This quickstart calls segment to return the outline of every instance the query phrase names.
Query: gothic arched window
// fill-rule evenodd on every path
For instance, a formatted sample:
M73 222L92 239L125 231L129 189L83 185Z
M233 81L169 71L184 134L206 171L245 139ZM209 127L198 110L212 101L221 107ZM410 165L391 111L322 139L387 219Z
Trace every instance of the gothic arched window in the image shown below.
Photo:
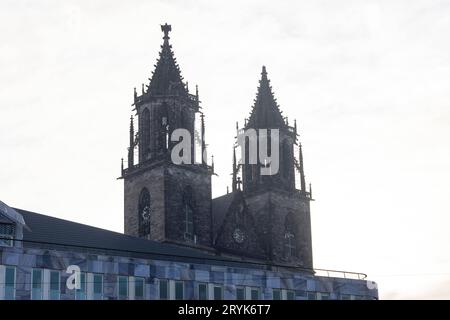
M150 114L149 109L145 108L141 116L140 141L141 147L140 151L144 154L142 154L142 159L144 160L148 158L150 149Z
M191 187L189 186L185 188L183 195L183 207L184 229L184 238L187 240L194 240L194 209L193 211L194 205L193 192Z
M285 221L284 246L285 250L285 255L288 259L297 256L297 248L296 229L296 225L295 220L292 213L290 213L286 216Z
M145 187L141 192L139 199L139 205L138 209L139 219L138 218L139 224L139 228L138 232L140 237L146 236L150 234L150 217L151 211L150 207L151 203L150 199L150 195L147 189Z
M282 172L284 177L288 177L290 172L291 162L291 149L289 143L286 141L284 141L282 147L283 145L282 152L282 157L283 161L282 166Z

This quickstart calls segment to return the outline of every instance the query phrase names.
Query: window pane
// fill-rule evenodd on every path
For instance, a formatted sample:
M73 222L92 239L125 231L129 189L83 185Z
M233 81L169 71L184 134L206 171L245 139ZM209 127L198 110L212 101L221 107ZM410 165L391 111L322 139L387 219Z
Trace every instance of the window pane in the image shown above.
M139 278L135 278L135 298L138 299L142 299L144 296L144 279Z
M307 294L308 300L316 300L316 293L314 292L308 292Z
M258 300L260 299L259 294L259 290L257 289L251 289L251 300Z
M295 292L291 290L287 291L287 300L295 300Z
M126 299L128 296L128 278L123 276L119 277L118 286L119 284L119 298L122 299Z
M281 290L277 289L273 289L273 300L281 300Z
M32 281L33 285L33 288L38 289L42 288L41 287L42 281L42 270L36 269L34 269L33 272L33 277Z
M76 289L76 299L79 300L85 300L86 298L86 274L84 273L80 273L80 289Z
M5 272L5 300L14 300L15 298L15 268L13 267L6 267Z
M50 274L50 290L59 290L59 272L57 271L51 271Z
M94 299L96 299L97 300L102 298L103 288L103 276L98 274L95 274L93 277L94 285L93 283Z
M42 298L42 293L41 289L42 285L42 270L38 269L33 269L32 274L32 299L35 300L41 300Z
M222 287L216 286L214 288L214 300L222 300Z
M182 300L184 297L184 286L183 282L176 282L175 285L175 299L178 300Z
M48 297L52 300L59 300L60 284L60 276L58 271L51 271L50 274L50 297Z
M207 294L207 285L203 283L201 284L199 284L198 287L199 300L206 300L208 299Z
M167 280L161 280L159 281L160 293L160 299L167 300L168 298L168 285Z
M245 292L244 288L236 288L236 299L239 300L245 300Z

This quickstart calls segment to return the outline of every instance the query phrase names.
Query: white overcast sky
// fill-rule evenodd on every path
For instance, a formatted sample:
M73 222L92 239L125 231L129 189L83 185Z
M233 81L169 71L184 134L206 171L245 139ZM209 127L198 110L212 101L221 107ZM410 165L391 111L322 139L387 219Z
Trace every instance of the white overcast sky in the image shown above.
M450 147L450 1L425 0L353 1L103 1L41 1L1 0L0 6L0 199L12 206L118 231L123 231L123 182L115 180L120 174L120 158L126 156L133 87L148 81L162 42L161 23L172 23L171 42L183 74L192 89L198 83L207 123L207 137L219 176L213 180L213 195L218 196L224 193L229 182L235 121L243 121L250 111L262 65L266 66L276 96L285 115L297 120L301 130L307 179L313 183L315 201L312 206L313 240L315 267L366 272L378 284L381 298L450 298Z

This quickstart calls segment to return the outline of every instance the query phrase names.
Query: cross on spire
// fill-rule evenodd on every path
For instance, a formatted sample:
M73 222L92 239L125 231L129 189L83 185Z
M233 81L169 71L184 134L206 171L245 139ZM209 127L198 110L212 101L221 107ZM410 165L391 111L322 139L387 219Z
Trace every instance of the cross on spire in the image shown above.
M169 39L169 35L168 35L171 30L171 25L170 25L166 23L163 25L161 25L161 29L164 33L164 37L163 38L164 40L168 40Z

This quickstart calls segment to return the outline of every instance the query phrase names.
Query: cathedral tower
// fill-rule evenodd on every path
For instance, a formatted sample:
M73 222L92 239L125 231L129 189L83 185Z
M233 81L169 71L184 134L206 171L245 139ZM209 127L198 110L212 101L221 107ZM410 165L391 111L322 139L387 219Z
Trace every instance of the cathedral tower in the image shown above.
M125 233L131 235L159 241L166 241L197 246L212 246L211 193L211 169L203 158L199 164L194 161L196 151L194 139L201 139L201 153L206 156L204 137L204 121L197 90L195 95L189 93L187 83L183 82L183 78L169 42L170 25L165 24L160 27L164 34L163 43L153 74L147 86L142 85L141 95L134 91L134 108L137 119L131 119L130 128L130 144L128 152L128 168L122 169L125 191L124 199L125 209ZM191 137L188 150L183 150L180 155L189 157L187 163L176 164L172 161L171 154L178 141L173 141L173 132L178 129L185 129ZM201 114L201 135L197 134L195 127L197 114Z
M301 146L298 140L297 125L289 126L287 118L283 117L272 91L265 66L263 67L256 97L250 116L243 129L238 129L238 133L245 133L249 130L255 130L258 149L256 163L249 163L249 152L251 151L249 139L245 139L245 152L242 156L243 163L237 166L241 171L243 186L243 191L248 208L256 222L256 228L269 261L280 263L290 263L312 269L312 255L310 209L311 193L306 190L303 166L303 156ZM278 130L278 155L278 170L265 175L261 174L262 168L268 166L264 159L260 158L259 149L267 147L268 156L273 155L270 136L274 134L274 130ZM295 180L295 170L299 171L300 183L299 189L296 189ZM261 135L265 128L268 133L267 142L261 140ZM233 172L233 190L240 188L234 184L239 180ZM298 152L298 159L294 156Z

